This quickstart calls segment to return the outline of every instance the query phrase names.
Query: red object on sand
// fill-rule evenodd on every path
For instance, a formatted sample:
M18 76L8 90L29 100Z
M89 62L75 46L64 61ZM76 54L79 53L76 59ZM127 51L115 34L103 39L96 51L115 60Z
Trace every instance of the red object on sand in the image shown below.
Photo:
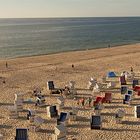
M105 97L103 98L103 102L107 103L107 102L111 103L112 101L112 93L105 93Z
M94 102L94 107L96 104L103 103L103 98L105 97L97 96L95 101Z
M140 91L139 92L138 90L137 95L140 96Z
M133 90L137 92L140 92L140 86L136 85Z

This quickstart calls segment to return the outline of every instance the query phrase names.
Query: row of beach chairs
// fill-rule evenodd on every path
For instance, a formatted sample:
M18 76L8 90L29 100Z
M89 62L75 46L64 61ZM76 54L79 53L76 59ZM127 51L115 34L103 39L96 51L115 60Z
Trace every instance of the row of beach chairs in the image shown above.
M76 108L72 108L72 112L67 112L59 111L64 107L64 103L65 99L61 95L57 100L57 105L51 105L46 107L46 114L48 118L51 118L56 117L57 119L57 125L55 126L55 130L53 135L52 136L52 140L65 140L66 138L66 128L69 122L72 121L76 121L77 119L77 114L78 112ZM101 112L104 108L104 103L111 103L112 101L112 93L110 92L105 92L104 96L96 96L96 98L91 97L91 99L88 99L87 98L86 102L84 98L82 98L77 102L85 106L87 100L88 104L91 104L94 108L94 113L91 115L90 124L91 129L102 129L102 122L103 118L102 117ZM120 91L123 96L124 94L123 103L126 104L130 104L130 102L133 98L134 92L138 95L140 94L140 89L139 82L136 78L135 80L134 75L132 75L127 73L123 73L123 74L119 76L120 87ZM60 88L56 88L53 81L48 81L47 84L47 88L50 92L52 94L62 94L69 95L67 94L77 95L77 92L75 87L75 83L74 81L70 81L69 85L66 85L65 88L61 89ZM103 88L106 89L112 89L116 87L116 83L113 81L107 81L107 78L104 78L104 83L100 83L95 79L91 78L88 84L88 89L93 91L93 93L100 93L100 92ZM23 110L23 94L16 94L15 97L14 106L10 107L9 109L10 113L9 116L10 119L14 119L18 118L20 112L24 111ZM27 121L28 119L30 121L30 125L29 130L33 131L35 132L39 130L41 125L44 121L41 117L37 116L35 111L33 110L28 109L27 116ZM28 129L18 128L16 130L16 135L15 140L28 140ZM44 106L45 102L45 97L41 94L41 90L39 89L33 92L36 97L36 102L35 102L37 106ZM125 110L121 109L119 109L115 114L116 123L121 123L122 120L125 115ZM135 107L134 105L134 115L136 118L140 118L140 105L136 105ZM118 77L114 72L110 72L109 74L108 72L108 78L118 78ZM132 82L132 87L130 88L127 84L127 82Z

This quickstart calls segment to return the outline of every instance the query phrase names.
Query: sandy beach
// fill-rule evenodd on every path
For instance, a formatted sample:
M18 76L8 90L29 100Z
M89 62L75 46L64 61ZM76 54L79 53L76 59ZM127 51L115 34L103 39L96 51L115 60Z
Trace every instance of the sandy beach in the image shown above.
M114 71L120 73L123 71L130 71L130 67L134 67L133 68L136 73L140 72L140 44L134 44L132 45L127 45L110 48L97 49L93 50L80 51L70 52L48 55L20 58L10 59L4 60L0 59L0 96L1 94L0 103L0 133L4 135L4 140L13 140L15 136L15 132L17 127L21 127L26 128L30 125L26 117L26 109L31 108L37 110L37 115L42 117L45 121L41 127L40 131L35 133L29 132L29 140L49 140L49 136L53 133L55 124L56 124L56 119L48 119L46 116L46 109L37 107L33 104L24 104L25 111L20 113L20 117L17 119L8 119L8 106L13 105L14 101L14 94L21 92L25 94L23 99L27 99L31 97L31 93L35 85L36 86L42 87L42 91L46 97L46 104L49 105L56 104L56 100L58 96L54 95L50 97L47 88L47 81L53 80L57 88L58 87L63 88L69 81L74 80L76 83L76 88L80 89L82 90L78 90L78 94L85 96L91 93L81 89L86 89L90 77L94 77L101 81L101 78L109 71ZM122 104L122 95L118 92L113 92L113 102L109 104L104 104L105 108L102 112L104 117L103 126L103 130L90 130L90 118L92 111L89 107L85 109L77 105L77 102L71 99L66 99L64 111L70 111L73 104L79 109L77 121L71 123L67 128L67 138L71 140L75 138L79 140L131 140L140 139L140 120L134 117L134 105L130 106ZM122 124L116 124L114 115L117 109L121 108L125 109L126 113ZM135 104L140 104L140 97L136 96L133 102ZM8 68L5 67L6 60L8 64ZM74 63L74 68L70 67ZM5 83L2 81L5 80Z

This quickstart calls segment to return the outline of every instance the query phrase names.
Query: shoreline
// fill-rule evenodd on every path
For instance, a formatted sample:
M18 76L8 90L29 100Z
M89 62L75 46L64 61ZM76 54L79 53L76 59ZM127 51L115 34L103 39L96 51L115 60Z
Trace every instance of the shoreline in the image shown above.
M66 54L78 52L81 53L79 52L93 51L101 50L101 51L105 49L105 50L108 49L120 48L121 49L123 47L128 47L132 45L139 45L140 43L140 42L138 43L132 43L117 45L111 46L110 48L108 47L96 48L82 49L77 50L65 51L53 53L45 54L40 54L28 56L21 56L6 58L0 58L0 61L5 61L19 59L29 58L38 57L44 57L42 56L46 57L44 56L48 57L47 56L59 55L63 54L61 55Z

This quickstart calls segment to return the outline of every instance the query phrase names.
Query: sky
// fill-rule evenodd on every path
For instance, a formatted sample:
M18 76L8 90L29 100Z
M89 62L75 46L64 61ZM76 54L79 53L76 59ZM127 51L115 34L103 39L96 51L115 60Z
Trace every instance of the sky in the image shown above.
M140 0L0 0L0 18L26 18L45 17L113 17L136 16L140 16Z

